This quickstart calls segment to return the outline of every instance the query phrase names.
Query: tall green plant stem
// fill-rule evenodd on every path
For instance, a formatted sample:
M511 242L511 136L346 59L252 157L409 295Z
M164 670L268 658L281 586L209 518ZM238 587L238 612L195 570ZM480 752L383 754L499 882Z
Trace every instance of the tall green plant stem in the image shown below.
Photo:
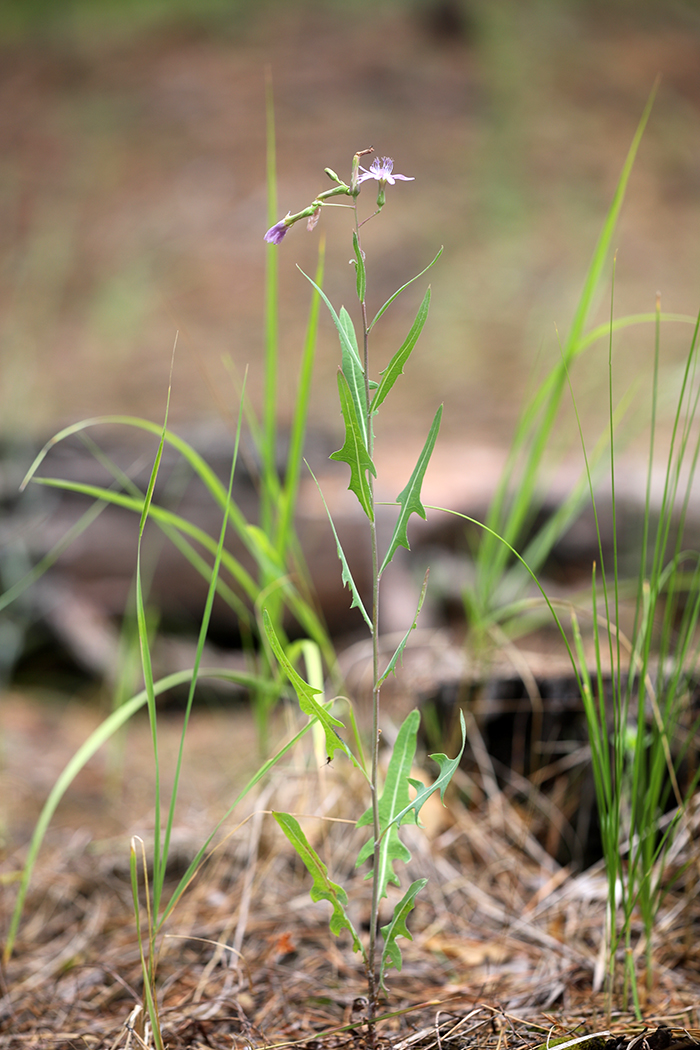
M378 791L379 761L379 703L380 695L379 672L379 587L380 579L373 477L369 471L369 482L371 514L369 520L370 527L372 562L372 647L373 673L371 789L373 837L374 841L373 862L375 876L372 881L372 896L369 941L367 960L369 1000L368 1014L370 1041L373 1046L374 1030L373 1023L377 1009L378 987L376 971L376 949L379 897L379 881L377 877L381 830L380 825ZM366 294L358 295L362 317L365 402L369 456L373 456L373 430L369 378L369 327L366 303ZM355 230L359 252L362 253L357 203L357 193L353 198Z
M260 495L260 511L261 525L266 534L270 536L273 511L271 497L274 490L272 479L276 471L276 412L279 334L278 329L278 257L273 247L268 245L266 253L265 316L265 386L263 420L263 441L261 453L263 482ZM266 112L268 219L272 223L277 212L275 127L271 72L269 67L266 71Z

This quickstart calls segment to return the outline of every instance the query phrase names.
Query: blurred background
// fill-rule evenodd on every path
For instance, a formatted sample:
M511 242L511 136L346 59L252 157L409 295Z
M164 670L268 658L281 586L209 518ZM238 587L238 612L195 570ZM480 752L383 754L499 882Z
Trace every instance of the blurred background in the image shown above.
M345 0L5 0L0 9L0 414L1 468L0 574L7 589L52 549L85 509L86 502L32 487L20 498L17 488L38 447L62 426L105 413L132 413L162 421L173 345L178 334L170 420L226 476L244 370L254 405L261 408L267 213L265 122L266 77L273 82L277 134L278 216L299 210L329 185L324 166L348 177L353 152L372 146L414 180L388 188L385 211L365 227L370 313L445 247L438 265L394 304L374 331L373 360L376 374L408 332L428 278L433 286L431 315L408 369L379 416L379 497L390 501L404 484L438 403L445 402L441 436L425 483L424 501L484 516L519 411L537 376L556 362L626 155L656 78L661 82L616 233L615 315L653 311L658 291L668 313L694 316L700 304L700 8L697 0ZM115 647L111 620L131 607L137 524L131 512L112 510L66 551L54 571L12 603L0 624L0 672L9 673L22 651L34 669L47 623L87 668L101 672ZM336 307L355 304L349 212L328 207L312 234L300 222L275 250L280 272L280 421L291 418L310 290L298 267L313 273L321 234L328 236L325 288ZM335 634L356 630L323 509L313 487L300 503L306 552L324 613ZM314 467L322 469L341 434L335 375L339 356L336 330L322 312L307 452ZM637 385L632 432L648 420L655 331L648 325L629 328L615 337L615 396ZM171 624L197 626L204 597L201 583L167 544L160 558L153 598ZM607 420L607 339L578 358L571 378L590 445ZM429 534L415 573L383 602L383 630L406 629L426 562L434 567L430 596L439 594L433 544L449 540ZM344 467L323 482L356 573L367 569ZM662 333L662 389L669 392L669 418L693 327L670 321ZM43 469L60 476L104 484L105 472L77 440L53 449ZM123 430L105 446L112 457L146 484L154 443L127 444ZM574 413L567 403L558 435L573 464L554 501L582 468ZM216 533L219 512L190 488L187 514ZM611 262L591 324L610 315ZM244 477L237 501L255 519L256 490ZM463 580L451 565L445 572L461 609ZM375 207L371 183L360 197L366 215ZM596 547L576 552L588 575Z
M616 314L653 311L657 290L667 312L696 313L700 272L700 5L694 0L136 0L6 0L0 9L0 421L4 443L46 438L61 425L98 413L133 412L162 419L174 334L179 331L171 419L192 423L234 418L238 378L248 364L254 400L261 389L266 211L265 164L265 69L271 69L276 107L280 215L298 210L327 185L325 165L346 176L353 152L372 145L415 181L390 188L386 210L366 230L371 305L376 305L446 246L432 276L432 314L406 377L381 421L393 433L401 423L423 431L438 402L445 400L444 434L472 443L505 444L534 370L557 355L629 144L656 77L662 75L659 93L635 168L617 239ZM296 265L314 267L320 228L308 235L300 223L279 248L282 303L281 418L288 418L309 297ZM328 235L327 291L336 304L354 302L347 212L325 209L321 225ZM324 315L317 361L314 425L340 432L335 393L336 336ZM605 347L581 360L574 380L586 418L604 419ZM423 291L419 281L378 326L374 358L381 367L406 332ZM636 327L616 342L619 389L651 366L653 331ZM690 329L667 324L663 339L664 366L671 370L687 351ZM599 320L610 314L608 289L601 297Z

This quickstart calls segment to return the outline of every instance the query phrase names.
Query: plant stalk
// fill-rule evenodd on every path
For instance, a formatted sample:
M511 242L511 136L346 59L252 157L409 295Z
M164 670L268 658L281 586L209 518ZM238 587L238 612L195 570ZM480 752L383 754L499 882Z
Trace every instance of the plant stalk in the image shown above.
M370 1048L375 1046L374 1020L377 1012L378 988L376 965L377 931L379 902L379 884L377 876L379 865L380 827L378 794L379 790L379 703L380 699L379 668L379 565L373 476L369 471L370 503L371 508L370 527L372 562L372 646L373 676L371 787L373 840L374 838L372 896L367 964L368 992L368 1027ZM369 379L369 327L365 295L360 300L363 335L363 358L368 447L370 459L373 455L373 431ZM361 253L360 226L357 208L357 195L354 199L355 230L359 249Z

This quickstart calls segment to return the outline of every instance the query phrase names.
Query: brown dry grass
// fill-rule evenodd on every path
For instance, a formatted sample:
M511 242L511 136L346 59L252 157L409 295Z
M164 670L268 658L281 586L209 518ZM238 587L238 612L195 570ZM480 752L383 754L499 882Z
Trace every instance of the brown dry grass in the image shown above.
M415 939L403 945L404 970L387 976L391 997L378 1029L381 1042L399 1049L474 1046L498 1050L538 1045L550 1034L572 1036L609 1029L629 1037L641 1030L624 1011L607 1017L600 984L605 882L601 867L576 875L556 864L530 832L528 812L507 799L483 767L472 776L461 773L445 811L438 804L424 810L426 830L404 829L413 856L407 875L431 879L410 922ZM313 905L308 898L309 879L268 814L273 807L295 811L338 882L348 883L355 924L365 930L369 906L368 885L352 868L360 842L351 822L367 804L341 760L323 768L306 748L233 817L210 858L173 913L159 942L158 981L164 1037L169 1048L255 1046L285 1043L329 1047L365 1045L362 1022L363 973L349 946L328 934L324 905ZM84 822L55 829L36 869L17 948L1 980L0 1047L135 1047L140 1029L141 975L129 880L127 832L103 838L98 828L116 823L147 836L146 794L125 813L123 796L101 799L99 809L76 786ZM647 1025L663 1022L687 1031L700 1027L700 965L696 812L684 830L672 867L675 876L657 922L654 983L643 1006ZM200 712L194 721L198 744L168 874L172 889L231 793L237 740L245 750L244 719ZM124 767L125 779L149 778L145 725L132 730ZM22 849L7 843L4 851L2 921L5 929L13 899L11 875L22 861ZM41 735L34 733L38 749L29 770L41 767ZM164 747L178 728L164 720Z

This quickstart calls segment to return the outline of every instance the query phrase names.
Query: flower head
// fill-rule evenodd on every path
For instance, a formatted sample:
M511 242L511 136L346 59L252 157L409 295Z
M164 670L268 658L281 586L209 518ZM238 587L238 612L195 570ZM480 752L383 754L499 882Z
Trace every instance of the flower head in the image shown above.
M287 232L291 224L287 221L290 216L287 216L278 222L265 233L264 240L269 243L277 245L280 244Z
M370 169L361 168L362 173L358 178L358 185L368 179L374 179L383 184L394 185L396 180L407 181L413 181L415 177L409 177L399 174L393 174L393 159L388 157L381 158L377 157L371 162Z

